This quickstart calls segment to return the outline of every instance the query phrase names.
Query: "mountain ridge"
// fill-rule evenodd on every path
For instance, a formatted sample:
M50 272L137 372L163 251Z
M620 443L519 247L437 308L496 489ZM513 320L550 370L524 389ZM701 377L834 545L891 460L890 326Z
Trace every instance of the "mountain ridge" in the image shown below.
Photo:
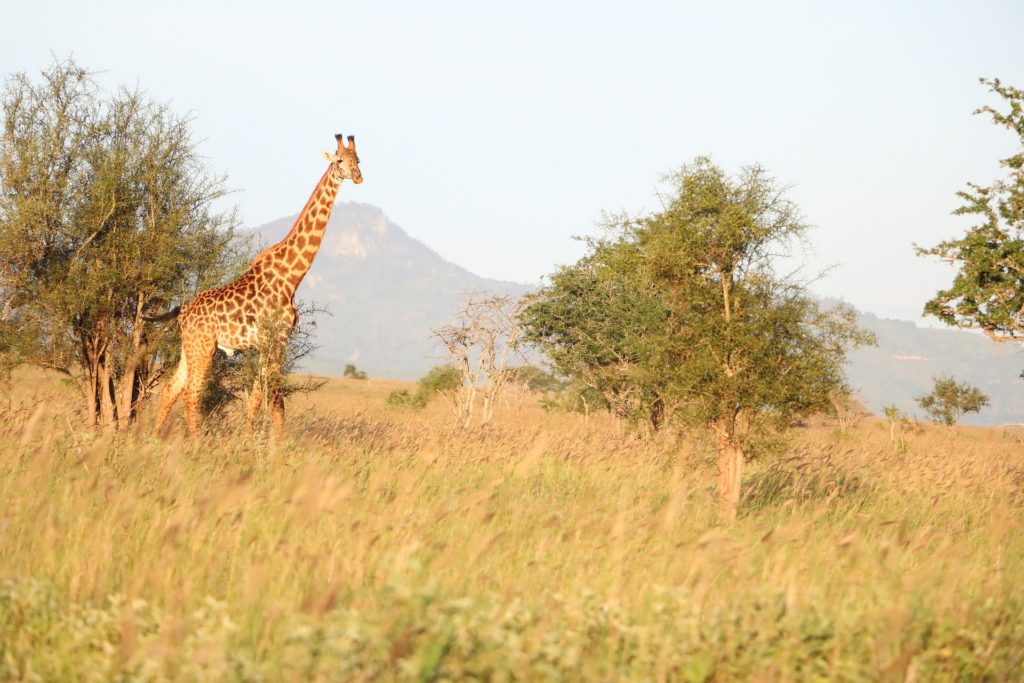
M520 296L534 289L531 285L481 277L449 261L389 219L379 207L359 202L345 202L336 204L318 254L297 295L299 299L328 307L330 315L318 317L316 340L320 347L303 367L310 372L340 375L346 363L354 363L372 376L393 379L416 379L443 359L431 339L431 328L448 322L459 303L471 292L487 292ZM252 229L261 243L270 244L284 238L297 216L293 214Z

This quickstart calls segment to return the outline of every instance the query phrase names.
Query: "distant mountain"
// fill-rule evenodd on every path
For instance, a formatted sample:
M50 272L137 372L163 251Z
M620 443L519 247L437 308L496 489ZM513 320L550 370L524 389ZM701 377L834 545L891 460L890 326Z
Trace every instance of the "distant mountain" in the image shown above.
M368 204L348 202L335 205L320 251L299 290L297 298L326 307L330 314L318 317L317 342L319 348L305 366L311 372L340 375L346 363L353 363L373 377L415 380L441 361L440 352L431 338L430 328L445 324L468 292L487 292L520 296L532 288L527 285L483 278L449 262L389 220L380 209ZM256 228L258 241L266 245L281 240L297 218L292 215Z
M389 220L382 210L370 205L350 202L335 206L321 249L299 292L299 299L328 307L331 316L320 316L316 339L320 348L305 365L308 371L340 376L346 363L353 363L373 377L415 380L442 360L429 329L447 323L467 292L488 292L519 296L532 290L530 285L482 278L448 261ZM1017 345L996 345L979 335L961 331L920 328L911 322L882 319L868 313L860 314L860 325L876 333L880 345L852 352L847 370L849 380L872 410L880 414L882 406L893 403L906 413L922 415L913 398L931 391L932 377L948 373L979 387L991 397L991 406L964 422L986 424L1024 421L1024 356ZM292 215L257 228L258 240L266 245L282 239L296 219Z

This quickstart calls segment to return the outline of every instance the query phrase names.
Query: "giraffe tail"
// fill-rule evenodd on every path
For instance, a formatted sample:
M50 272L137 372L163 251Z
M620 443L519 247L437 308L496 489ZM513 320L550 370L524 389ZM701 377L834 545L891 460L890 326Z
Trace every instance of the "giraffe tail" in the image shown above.
M148 322L160 322L176 318L180 312L180 306L176 306L165 313L155 316L150 316L142 315L141 318Z

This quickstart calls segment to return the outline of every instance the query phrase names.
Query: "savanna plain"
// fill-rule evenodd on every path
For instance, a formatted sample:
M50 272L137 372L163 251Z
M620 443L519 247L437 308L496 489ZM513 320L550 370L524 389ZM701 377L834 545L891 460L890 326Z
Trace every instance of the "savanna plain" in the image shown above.
M248 437L232 412L195 441L184 437L180 413L167 439L151 438L146 414L133 434L99 434L66 418L81 399L56 376L22 369L0 404L0 681L343 681L414 680L841 681L1022 680L1024 672L1024 433L1008 429L895 425L867 416L839 425L827 419L799 428L779 454L750 462L737 522L723 526L716 515L714 452L701 435L639 434L608 416L544 412L533 395L509 396L486 430L456 431L441 400L420 411L388 409L384 398L403 384L373 380L331 380L319 391L290 401L288 435L276 441Z

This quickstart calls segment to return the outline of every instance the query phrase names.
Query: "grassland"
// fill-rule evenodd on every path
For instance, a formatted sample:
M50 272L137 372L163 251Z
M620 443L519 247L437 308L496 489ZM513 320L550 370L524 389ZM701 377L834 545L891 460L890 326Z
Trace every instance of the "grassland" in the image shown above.
M715 521L713 458L699 439L641 438L607 418L544 413L529 401L504 408L484 433L452 433L440 403L420 412L387 410L383 398L398 385L372 381L332 381L318 394L291 402L288 438L273 445L245 438L233 420L211 426L210 436L192 443L175 430L165 442L148 437L146 420L135 435L96 435L75 426L75 395L53 377L23 372L0 406L0 680L93 681L628 680L632 681L941 680L1021 680L1024 667L1024 434L1004 430L926 428L893 445L887 424L865 418L843 432L828 423L799 430L783 456L751 464L739 522L726 528Z

